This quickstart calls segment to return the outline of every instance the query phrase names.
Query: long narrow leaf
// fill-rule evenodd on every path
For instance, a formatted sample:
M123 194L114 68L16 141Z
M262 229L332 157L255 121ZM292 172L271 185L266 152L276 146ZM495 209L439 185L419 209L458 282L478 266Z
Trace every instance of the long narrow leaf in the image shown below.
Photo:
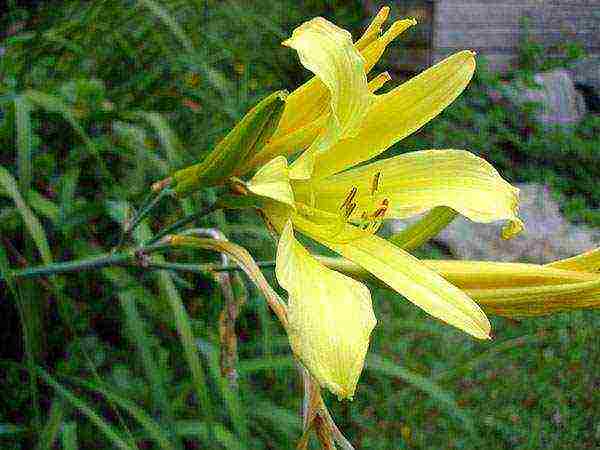
M32 179L32 132L30 111L30 107L27 101L24 97L17 97L14 102L15 108L15 116L16 128L18 161L19 187L23 195L27 196L31 187Z
M142 409L132 401L119 395L111 390L107 387L93 382L75 378L73 381L82 386L101 394L112 402L119 406L133 417L144 429L153 440L164 450L171 450L174 448L172 443L170 442L168 433L163 430L157 422Z
M38 375L50 386L84 415L118 448L122 450L138 450L131 446L120 436L120 432L108 423L83 400L79 398L69 390L59 383L49 374L44 370L38 367L37 371Z
M393 362L372 354L367 359L366 369L377 372L386 376L399 378L414 387L428 394L440 404L444 406L452 416L460 420L465 428L471 433L475 433L474 423L472 418L464 411L459 406L451 394L445 391L434 382L420 375L398 365Z
M10 173L2 166L0 166L0 186L3 190L13 201L22 217L28 231L36 245L42 259L45 264L50 264L52 261L52 256L45 232L37 218L25 202L18 188L17 183Z
M76 422L68 422L63 425L61 432L61 443L63 450L78 450L77 431L77 426Z

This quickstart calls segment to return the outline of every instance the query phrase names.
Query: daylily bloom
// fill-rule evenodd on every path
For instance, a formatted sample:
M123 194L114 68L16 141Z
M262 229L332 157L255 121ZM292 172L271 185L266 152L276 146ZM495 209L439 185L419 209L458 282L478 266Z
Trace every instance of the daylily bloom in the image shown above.
M383 74L368 82L367 75L389 42L415 22L407 19L394 23L386 33L379 35L389 10L384 7L362 37L354 45L350 34L322 18L316 18L299 26L283 44L296 50L303 65L317 76L288 96L281 121L271 140L240 173L265 163L245 186L249 191L266 199L262 210L268 224L280 234L276 262L276 277L288 294L288 332L292 349L320 384L342 398L352 398L362 369L371 331L376 323L368 289L359 282L322 265L295 239L295 230L319 242L362 267L430 314L482 339L489 338L490 324L482 310L465 294L408 253L375 235L384 218L406 218L442 205L450 207L473 220L481 222L507 220L506 235L518 232L522 226L517 214L518 190L503 180L492 166L480 158L462 150L433 150L410 153L354 168L358 164L373 158L435 117L461 93L470 80L475 68L474 54L468 50L457 53L382 96L373 94L390 76ZM286 158L299 151L303 153L289 165Z

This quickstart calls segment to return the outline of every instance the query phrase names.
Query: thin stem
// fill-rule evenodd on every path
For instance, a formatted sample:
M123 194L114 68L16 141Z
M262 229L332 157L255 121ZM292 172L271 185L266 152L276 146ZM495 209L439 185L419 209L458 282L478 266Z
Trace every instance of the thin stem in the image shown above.
M164 189L157 194L155 192L151 192L144 200L141 207L130 222L125 226L123 231L121 234L120 239L116 247L117 250L121 249L125 241L143 220L159 203L165 196L171 195L173 191L169 189Z
M47 265L22 269L11 272L10 276L14 278L32 278L36 277L63 273L76 272L118 265L126 266L131 265L139 266L143 264L137 258L136 254L146 254L165 249L170 247L168 242L159 242L157 243L140 247L136 249L125 252L109 254L105 254L85 259L63 262L59 262Z
M161 230L151 239L147 243L147 245L153 244L162 238L177 231L187 225L194 222L199 219L221 208L213 204L203 209L199 212L186 216L167 227Z
M208 264L175 263L169 262L163 262L149 261L145 266L151 269L160 270L180 271L201 274L207 274L212 272L233 271L243 271L243 268L236 264L231 264L225 265L208 263ZM269 268L275 266L275 261L267 261L265 262L256 262L259 267Z

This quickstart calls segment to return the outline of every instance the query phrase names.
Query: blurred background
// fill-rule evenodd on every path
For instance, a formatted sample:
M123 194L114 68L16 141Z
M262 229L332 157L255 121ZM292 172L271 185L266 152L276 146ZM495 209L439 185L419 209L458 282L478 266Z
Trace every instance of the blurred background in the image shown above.
M298 24L320 14L358 37L382 5L391 6L391 19L412 16L420 22L391 45L378 67L393 74L392 87L454 51L470 47L479 53L477 74L465 93L433 122L389 150L386 155L429 148L465 148L489 160L506 179L522 189L522 214L528 231L508 243L499 239L499 227L457 220L435 240L416 252L420 257L546 262L593 248L600 242L600 40L600 5L594 0L545 1L441 0L354 1L294 0L228 1L193 0L15 1L4 2L0 31L0 266L14 268L84 257L109 251L118 241L121 224L141 202L152 183L201 158L260 98L277 89L294 89L310 76L292 51L279 45ZM219 373L219 317L226 294L217 280L208 275L112 268L20 282L14 295L0 280L0 449L150 449L159 448L292 449L301 433L300 411L302 387L284 334L259 293L242 277L231 277L235 296L244 301L236 327L239 342L238 389L230 389ZM579 449L600 447L600 347L598 311L581 311L523 320L492 318L495 339L483 343L433 320L394 293L373 287L374 308L378 319L367 363L353 403L325 397L337 423L358 449L511 448ZM215 213L200 222L248 248L258 261L273 260L275 244L256 216L246 213ZM184 201L168 200L138 229L137 240L214 200L216 193L207 189ZM179 251L168 256L172 261L219 262L217 254ZM389 223L387 232L403 228L404 223Z

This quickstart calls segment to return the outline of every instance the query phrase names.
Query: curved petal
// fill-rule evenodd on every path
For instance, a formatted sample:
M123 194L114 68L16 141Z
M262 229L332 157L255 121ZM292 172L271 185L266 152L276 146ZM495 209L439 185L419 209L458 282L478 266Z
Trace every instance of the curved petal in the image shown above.
M290 343L294 352L319 383L341 398L352 398L361 372L368 347L370 334L376 323L369 291L363 284L325 267L309 254L295 239L290 221L288 221L279 240L276 265L276 274L278 281L289 293L288 304L288 331Z
M381 25L375 21L381 16L378 15L371 25L377 25L377 28L368 29L360 40L356 44L365 60L365 70L368 74L370 71L379 60L383 54L387 46L398 36L412 26L416 25L417 21L412 18L399 20L395 22L388 28L384 34L380 36ZM360 45L363 39L368 43Z
M297 51L301 63L308 69L312 71L327 88L329 92L329 118L321 133L313 143L291 167L292 178L308 178L312 170L312 155L318 153L341 139L355 135L374 97L368 88L363 59L353 45L351 34L320 17L318 17L303 24L294 30L292 37L283 43Z
M474 52L462 51L451 56L386 94L376 96L376 100L369 110L357 135L339 142L327 151L318 155L312 178L323 178L375 157L395 143L416 131L436 116L453 101L466 87L475 70Z
M273 199L288 205L294 208L294 196L290 182L288 165L285 157L279 156L270 161L261 168L246 185L249 191L257 195Z
M492 166L483 159L463 150L427 150L407 153L350 170L325 179L312 182L312 187L319 195L313 196L316 208L328 211L337 211L352 187L357 187L355 216L371 210L385 199L389 202L387 217L404 218L419 214L438 206L447 206L476 222L488 222L508 219L509 223L505 230L505 237L510 237L522 230L523 226L518 216L518 189L506 182ZM306 190L299 184L296 195L301 202L306 195ZM376 177L379 185L374 189L373 182Z
M344 235L356 235L355 227L346 224L346 229L340 231L335 240L324 240L315 224L296 214L293 219L295 227L301 232L319 241L342 256L359 265L428 313L480 339L489 339L491 326L487 318L478 305L459 289L445 280L413 256L385 240L374 235L364 233L362 237L345 240Z

